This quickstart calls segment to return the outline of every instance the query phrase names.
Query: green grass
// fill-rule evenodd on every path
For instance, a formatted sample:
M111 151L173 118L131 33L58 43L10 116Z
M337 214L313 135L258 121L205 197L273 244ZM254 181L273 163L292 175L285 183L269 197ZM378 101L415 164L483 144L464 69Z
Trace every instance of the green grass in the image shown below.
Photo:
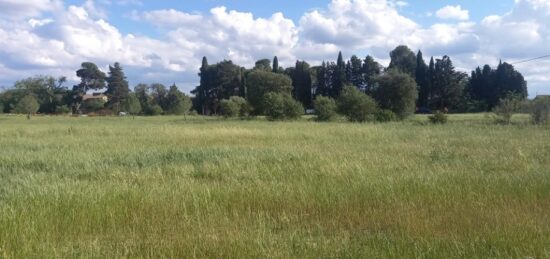
M137 257L317 258L402 258L549 258L550 252L550 128L528 125L526 116L517 116L515 124L506 126L493 124L485 115L453 115L447 125L429 125L424 115L405 122L382 124L291 122L241 121L194 117L107 118L35 117L29 121L22 117L0 116L0 258Z

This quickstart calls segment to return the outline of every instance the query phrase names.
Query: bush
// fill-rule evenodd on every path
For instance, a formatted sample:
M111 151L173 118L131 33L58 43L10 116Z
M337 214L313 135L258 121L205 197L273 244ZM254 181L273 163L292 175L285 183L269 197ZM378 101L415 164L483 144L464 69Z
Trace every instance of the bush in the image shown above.
M436 124L446 124L448 120L448 118L447 114L441 111L436 111L433 115L429 116L429 119L431 123Z
M414 114L416 106L416 100L418 96L417 85L414 78L405 73L393 69L378 79L378 87L375 88L373 93L376 100L382 109L391 110L399 119L403 119L413 114Z
M304 109L302 105L287 94L275 93L269 93L264 96L263 102L265 109L265 113L269 121L270 120L281 120L290 119L290 120L299 118L304 113Z
M148 110L147 111L147 115L154 116L160 115L164 112L161 106L156 104L151 106L150 106Z
M510 124L512 116L520 110L522 103L522 99L520 96L512 94L503 99L501 99L499 105L496 106L493 110L493 112L497 115L497 119L496 119L498 123Z
M381 122L388 122L397 121L398 119L397 115L393 112L394 111L384 109L380 109L375 115L375 117L376 121Z
M251 108L247 101L243 98L238 96L233 96L229 98L231 99L222 100L220 104L222 113L226 118L233 117L248 117L251 111Z
M538 124L546 124L550 123L550 97L539 97L532 101L532 102L530 106L530 112L533 123Z
M233 102L227 99L220 101L221 111L222 115L227 118L240 116L239 115L240 107L238 103Z
M55 112L57 113L55 114L67 114L71 112L71 109L66 105L58 105L60 106L56 106Z
M317 116L316 120L319 121L328 121L333 120L336 115L337 115L336 111L337 107L336 102L335 100L329 97L321 96L317 96L314 102L314 104L315 112Z
M338 108L339 112L347 117L349 121L356 122L364 122L372 118L377 110L377 105L376 101L369 96L363 93L353 86L344 86L344 87L338 100Z
M88 113L92 112L96 112L103 109L105 106L105 101L104 101L100 99L90 99L83 102L82 109L83 110Z

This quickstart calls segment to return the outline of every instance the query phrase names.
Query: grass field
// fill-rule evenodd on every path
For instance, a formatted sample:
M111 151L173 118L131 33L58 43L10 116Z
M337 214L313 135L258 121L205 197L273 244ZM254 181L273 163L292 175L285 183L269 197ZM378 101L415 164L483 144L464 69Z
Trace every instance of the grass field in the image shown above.
M455 115L447 125L429 125L425 116L399 123L371 124L295 122L231 121L195 117L103 118L36 117L29 121L22 117L0 116L0 258L132 257L317 258L370 258L374 257L463 258L550 258L550 128L528 125L526 117L518 117L514 126L496 125L483 115Z

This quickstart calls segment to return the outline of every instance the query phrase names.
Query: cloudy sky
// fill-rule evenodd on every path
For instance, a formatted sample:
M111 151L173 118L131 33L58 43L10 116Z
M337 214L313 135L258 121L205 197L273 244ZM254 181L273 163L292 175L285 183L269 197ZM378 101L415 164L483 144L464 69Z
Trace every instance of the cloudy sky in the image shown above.
M291 66L298 58L317 65L323 60L335 60L340 49L346 58L354 54L363 57L370 54L387 66L389 62L389 51L398 45L405 44L415 51L421 49L426 57L449 55L459 70L468 71L485 64L497 65L499 60L514 62L550 54L550 0L440 0L436 1L416 0L282 0L274 1L242 0L192 0L186 1L150 0L0 0L0 86L9 87L18 79L40 74L59 76L63 75L75 81L75 71L83 61L93 61L106 71L107 65L117 61L123 65L132 86L140 82L151 83L178 84L186 93L198 83L197 73L202 56L207 56L210 64L229 58L239 65L251 67L256 59L278 57L282 66ZM516 65L517 69L525 75L529 83L530 95L550 94L550 58Z

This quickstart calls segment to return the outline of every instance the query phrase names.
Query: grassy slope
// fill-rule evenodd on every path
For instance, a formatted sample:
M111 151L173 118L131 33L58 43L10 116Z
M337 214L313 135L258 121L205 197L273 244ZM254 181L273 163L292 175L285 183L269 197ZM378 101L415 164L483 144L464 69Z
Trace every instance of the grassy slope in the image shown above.
M197 118L186 120L177 117L135 118L34 118L29 122L22 117L0 117L0 256L26 258L41 255L45 257L306 257L458 257L467 258L506 257L550 257L550 129L527 125L501 126L486 122L484 116L454 116L451 123L443 126L423 125L424 116L408 122L383 124L313 123L309 122L277 123L258 121L226 121Z

